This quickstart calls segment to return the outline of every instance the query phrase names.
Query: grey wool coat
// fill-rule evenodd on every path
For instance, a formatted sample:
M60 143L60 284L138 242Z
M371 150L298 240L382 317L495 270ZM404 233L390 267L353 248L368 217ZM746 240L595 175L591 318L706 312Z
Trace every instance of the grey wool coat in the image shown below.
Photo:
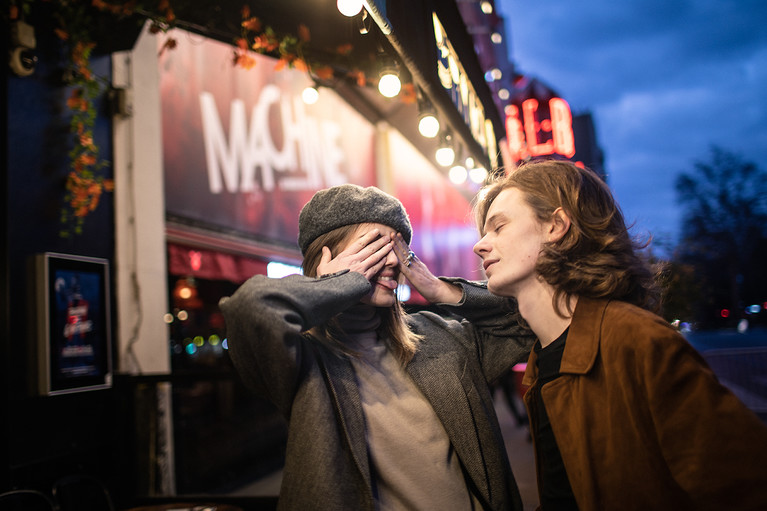
M317 279L296 275L274 280L258 274L247 281L230 297L222 298L220 305L226 321L230 357L244 382L258 394L272 401L288 421L287 452L278 506L281 510L375 510L373 482L368 456L364 418L353 367L348 359L338 356L304 333L358 302L371 290L369 281L359 273L343 272ZM425 337L418 351L405 369L430 403L443 424L461 462L469 486L487 510L522 510L521 499L510 467L488 384L516 363L527 359L535 337L518 323L518 312L508 300L492 296L481 283L450 279L465 290L461 304L442 307L471 321L451 319L426 311L409 315L412 329Z

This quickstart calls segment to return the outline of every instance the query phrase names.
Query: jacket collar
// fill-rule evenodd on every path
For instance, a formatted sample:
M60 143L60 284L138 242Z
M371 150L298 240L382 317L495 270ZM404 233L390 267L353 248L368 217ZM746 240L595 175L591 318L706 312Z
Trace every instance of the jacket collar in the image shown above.
M586 374L593 368L598 354L603 320L609 300L596 300L583 297L579 297L570 326L560 368L561 374ZM534 350L530 354L522 385L531 386L537 378L537 357Z

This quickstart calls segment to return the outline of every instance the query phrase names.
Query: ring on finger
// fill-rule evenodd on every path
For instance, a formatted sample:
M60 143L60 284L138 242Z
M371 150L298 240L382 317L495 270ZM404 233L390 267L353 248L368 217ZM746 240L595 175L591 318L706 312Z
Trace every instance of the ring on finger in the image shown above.
M416 259L416 257L415 253L411 250L410 250L404 262L405 266L409 267L414 259Z

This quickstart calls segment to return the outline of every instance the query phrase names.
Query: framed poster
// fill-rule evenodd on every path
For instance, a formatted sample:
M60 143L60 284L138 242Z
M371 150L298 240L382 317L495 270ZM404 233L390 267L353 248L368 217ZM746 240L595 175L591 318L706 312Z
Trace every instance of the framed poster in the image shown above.
M37 393L44 395L52 395L108 388L112 386L112 374L109 269L109 260L48 252L35 256L37 353Z

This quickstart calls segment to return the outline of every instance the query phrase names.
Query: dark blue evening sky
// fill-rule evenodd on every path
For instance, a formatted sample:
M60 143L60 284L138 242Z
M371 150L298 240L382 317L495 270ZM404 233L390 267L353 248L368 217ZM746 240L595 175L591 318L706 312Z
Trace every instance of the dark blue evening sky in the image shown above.
M591 111L595 117L598 139L606 155L605 166L610 184L620 202L629 223L635 222L633 234L652 234L660 247L676 244L681 220L673 184L678 173L692 170L695 161L709 159L709 148L713 143L758 164L762 170L767 170L767 2L763 0L591 0L576 2L569 0L497 0L496 8L505 19L510 56L521 73L539 78L563 96L575 112Z

